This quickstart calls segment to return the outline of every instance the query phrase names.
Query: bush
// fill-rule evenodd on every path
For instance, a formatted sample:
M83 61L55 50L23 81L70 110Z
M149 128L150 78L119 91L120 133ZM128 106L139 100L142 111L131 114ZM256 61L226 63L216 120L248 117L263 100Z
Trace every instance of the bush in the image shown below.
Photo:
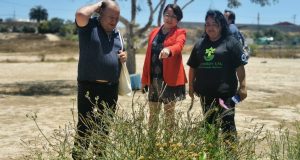
M274 138L268 134L262 139L257 138L261 135L263 126L259 127L255 126L253 130L242 134L239 142L234 144L223 141L218 128L206 124L198 117L194 119L186 118L183 113L177 114L176 121L177 125L174 129L172 136L167 136L166 131L166 126L160 122L158 131L154 134L148 130L147 123L147 117L145 108L148 103L140 100L140 96L131 104L132 112L130 115L123 113L116 114L113 119L109 116L113 114L110 109L107 109L101 114L95 111L93 116L85 120L89 127L91 135L90 139L93 143L87 151L83 151L81 147L76 148L80 154L82 159L95 159L93 153L104 151L103 159L126 160L141 160L145 159L150 160L154 160L158 159L163 160L182 159L186 160L227 159L300 159L300 126L295 136L291 136L285 132L279 132L281 143L277 143L279 138ZM24 142L23 144L29 149L29 153L22 159L71 159L72 146L75 130L75 121L62 128L57 129L50 138L46 137L43 132L41 132L44 140L37 138L36 141ZM266 137L270 145L270 150L266 150L266 155L256 155L257 144ZM95 123L94 118L101 117L105 122L110 124L110 135L103 134L98 130L103 130ZM38 129L41 130L36 122L37 118L36 113L28 116L29 118L33 119ZM97 97L95 99L97 104ZM104 150L103 146L106 146Z
M296 160L300 159L300 122L296 122L294 125L296 128L296 132L293 136L292 133L286 128L285 130L283 127L284 125L281 126L278 133L271 132L267 132L267 136L268 144L270 148L270 152L268 155L270 159L274 159L276 160L283 159Z
M50 26L48 21L44 21L40 23L38 27L38 32L41 33L50 33Z
M256 157L253 151L253 145L248 145L248 143L240 143L235 147L231 147L236 151L232 152L228 152L228 143L225 144L221 137L218 136L218 129L213 126L205 125L200 119L186 120L181 112L177 116L177 125L174 129L173 135L169 137L166 133L167 126L160 122L157 133L153 133L147 129L147 116L144 111L147 104L147 101L140 101L139 97L132 106L132 115L118 113L113 119L109 116L113 113L107 108L102 115L98 112L94 112L94 116L85 120L89 126L91 135L91 142L97 142L89 148L86 153L82 148L76 148L79 153L85 153L81 155L83 159L93 159L95 153L105 145L104 155L104 159L160 159L164 160L171 159L207 159L230 159L233 155L242 159L252 159ZM31 151L28 155L24 156L28 159L69 159L72 148L72 142L75 132L73 123L63 128L57 129L50 138L46 137L43 133L44 141L39 140L35 141L36 143L31 142L34 146L29 143L24 142L25 146ZM101 134L97 131L102 130L94 121L95 117L100 117L107 123L111 124L110 129L110 135ZM33 119L38 129L41 131L36 122L37 118L36 114L27 116ZM252 140L247 139L249 143L253 144ZM35 147L42 146L42 148Z
M44 21L39 24L38 29L39 33L58 33L60 29L63 25L63 20L59 18L53 18L49 21Z
M49 23L49 27L50 33L58 33L63 25L64 21L63 19L59 18L52 18Z
M22 28L20 27L13 26L12 31L13 32L17 32L18 33L22 32Z
M28 26L24 26L22 30L24 33L35 33L36 30L35 27Z
M254 56L254 58L257 54L257 50L258 46L256 44L253 44L249 45L251 51L250 56Z
M65 24L60 28L59 33L59 35L65 37L67 36L74 35L75 31L76 33L76 28L74 24Z
M8 32L9 30L10 29L6 26L0 26L0 32Z

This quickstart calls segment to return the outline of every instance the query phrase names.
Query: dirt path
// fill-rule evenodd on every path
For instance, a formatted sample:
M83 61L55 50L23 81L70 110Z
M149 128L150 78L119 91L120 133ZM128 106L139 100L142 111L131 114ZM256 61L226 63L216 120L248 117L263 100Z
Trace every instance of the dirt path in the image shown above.
M46 38L50 41L60 41L60 40L59 36L58 36L54 34L45 34Z
M33 121L25 117L27 113L34 112L38 112L38 122L42 128L46 133L50 133L55 129L69 122L73 122L70 109L74 107L72 101L76 96L76 86L77 62L57 62L53 63L43 62L32 62L30 63L0 63L0 142L0 160L5 160L10 158L14 159L24 152L24 148L20 145L21 139L26 140L35 137L38 133ZM274 59L252 58L246 68L247 74L248 96L247 100L238 105L236 117L238 132L250 131L255 124L264 124L266 129L276 130L281 121L286 121L288 125L297 120L300 120L300 59ZM122 102L121 111L129 112L126 104L130 103L131 98L121 96L119 102ZM137 55L137 72L141 73L144 55ZM181 107L177 107L177 111L186 111L190 99L187 98ZM192 110L195 116L201 114L198 102ZM57 96L55 90L60 90L63 86L69 89ZM27 91L33 95L29 96L21 95L14 95L21 91ZM52 95L40 91L43 89L47 92L53 91ZM185 64L189 55L184 55L184 62ZM32 86L39 86L36 88L29 88ZM36 96L41 93L43 96Z

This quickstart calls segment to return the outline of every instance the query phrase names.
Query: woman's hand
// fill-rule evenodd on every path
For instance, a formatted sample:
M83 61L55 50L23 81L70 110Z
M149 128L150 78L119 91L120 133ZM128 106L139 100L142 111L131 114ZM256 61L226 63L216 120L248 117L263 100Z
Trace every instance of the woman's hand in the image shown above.
M121 63L123 63L127 61L127 53L125 51L121 51L120 49L118 56L120 60Z
M163 48L160 53L159 55L159 59L168 58L170 54L170 52L171 52L169 48Z
M240 87L238 91L238 93L240 97L241 101L245 99L247 96L247 92L246 87Z

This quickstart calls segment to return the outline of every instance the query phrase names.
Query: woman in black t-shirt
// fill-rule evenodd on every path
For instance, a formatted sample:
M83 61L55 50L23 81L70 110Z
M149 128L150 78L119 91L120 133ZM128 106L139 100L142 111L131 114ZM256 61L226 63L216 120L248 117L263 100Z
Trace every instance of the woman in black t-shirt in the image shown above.
M209 10L206 15L205 20L205 34L195 45L187 63L190 67L189 74L189 96L193 99L195 94L200 97L204 115L206 122L221 127L222 131L224 134L226 140L235 141L237 134L234 120L235 108L235 103L230 99L237 94L243 101L247 96L244 65L248 63L245 55L243 52L241 44L230 34L226 20L224 16L220 11L214 10ZM220 118L220 122L216 120Z

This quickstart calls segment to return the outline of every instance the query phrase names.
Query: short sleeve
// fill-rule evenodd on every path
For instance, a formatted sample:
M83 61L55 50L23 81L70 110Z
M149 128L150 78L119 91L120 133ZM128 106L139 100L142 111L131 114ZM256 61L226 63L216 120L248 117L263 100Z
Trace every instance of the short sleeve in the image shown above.
M82 27L80 25L79 27L76 21L76 20L75 18L75 23L78 30L79 32L83 31L82 32L90 30L95 23L97 23L97 20L95 16L94 18L90 18L88 24L87 25Z
M248 62L247 55L243 49L242 50L242 46L241 43L234 38L233 37L229 39L229 43L228 47L230 47L230 51L232 56L233 63L233 67L236 68L237 68L242 65L246 65Z
M200 52L198 52L200 48L200 44L202 43L202 40L199 40L194 46L191 53L189 58L187 62L187 65L191 67L192 68L197 68L200 62L198 57L198 53Z

